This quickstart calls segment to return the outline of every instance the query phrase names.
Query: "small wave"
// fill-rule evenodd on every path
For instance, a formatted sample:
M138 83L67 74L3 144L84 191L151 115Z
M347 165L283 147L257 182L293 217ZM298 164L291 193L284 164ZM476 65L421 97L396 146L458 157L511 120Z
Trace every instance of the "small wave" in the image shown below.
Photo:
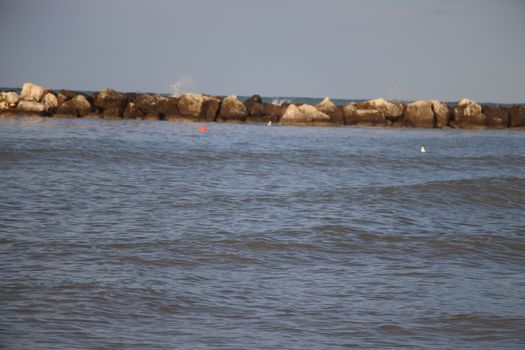
M287 98L274 98L271 102L271 104L280 106L286 103L291 103L292 101L291 99Z

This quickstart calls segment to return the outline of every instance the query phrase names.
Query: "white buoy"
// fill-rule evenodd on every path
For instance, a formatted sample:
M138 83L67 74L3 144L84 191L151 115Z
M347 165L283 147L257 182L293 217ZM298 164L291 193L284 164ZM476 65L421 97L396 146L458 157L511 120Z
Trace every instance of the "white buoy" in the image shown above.
M272 122L270 120L267 124L267 126L272 126Z
M421 153L426 153L427 151L425 147L423 146L421 146L421 150L420 148Z

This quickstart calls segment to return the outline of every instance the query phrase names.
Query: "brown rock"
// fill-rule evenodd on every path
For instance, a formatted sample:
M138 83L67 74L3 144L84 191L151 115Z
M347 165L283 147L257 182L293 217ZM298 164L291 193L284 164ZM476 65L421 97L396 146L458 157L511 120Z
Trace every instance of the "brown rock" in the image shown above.
M82 117L88 114L91 109L91 105L87 99L84 95L78 95L72 99L65 102L58 107L56 114L68 116L78 117Z
M450 123L451 127L464 128L479 128L483 129L487 128L492 127L491 123L483 112L481 105L478 104L471 100L467 99L463 99L459 101L454 109L454 114L453 119Z
M319 103L315 106L318 110L330 116L332 122L337 125L343 125L345 122L343 113L343 109L337 106L333 102L330 98L327 97L324 99Z
M227 97L222 101L221 106L219 112L218 118L223 121L245 121L247 116L247 110L245 106L235 95L232 95Z
M448 126L451 117L451 113L450 109L447 104L444 103L437 100L431 100L432 104L432 108L434 112L435 127L439 128L443 128Z
M404 114L404 119L408 126L415 127L420 127L433 128L435 124L435 118L432 101L426 100L420 100L407 104L406 110Z
M131 102L130 101L124 111L123 116L124 119L143 119L144 117L144 113L137 107L136 107L135 103Z
M258 95L254 95L244 102L245 108L246 106L248 116L255 117L259 117L262 115L263 107L262 98Z
M525 104L516 104L511 107L509 111L510 121L510 127L525 127Z
M483 113L486 117L486 126L490 128L498 128L496 129L507 128L509 125L509 113L508 109L499 105L484 105L482 107Z
M357 103L356 106L359 109L367 110L367 109L380 111L385 117L390 118L398 118L402 116L404 111L404 107L402 103L396 103L388 101L382 98L377 98L379 99L374 99L363 102Z
M330 117L313 106L305 104L298 106L293 104L288 106L280 121L281 124L288 125L327 125L332 124Z
M115 117L117 118L122 117L125 108L126 108L128 101L128 96L125 94L117 92L109 88L107 88L97 93L93 94L94 105L101 114L106 117Z

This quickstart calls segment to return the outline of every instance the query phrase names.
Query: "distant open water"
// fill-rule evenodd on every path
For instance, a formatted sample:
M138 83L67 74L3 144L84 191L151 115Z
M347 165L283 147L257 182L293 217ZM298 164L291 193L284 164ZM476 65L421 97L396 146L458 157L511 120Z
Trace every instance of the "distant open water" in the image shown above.
M0 349L327 349L331 348L520 349L525 348L525 136L524 132L364 128L268 127L261 125L208 124L208 133L199 133L197 124L158 122L12 117L0 119ZM420 153L422 144L430 151Z

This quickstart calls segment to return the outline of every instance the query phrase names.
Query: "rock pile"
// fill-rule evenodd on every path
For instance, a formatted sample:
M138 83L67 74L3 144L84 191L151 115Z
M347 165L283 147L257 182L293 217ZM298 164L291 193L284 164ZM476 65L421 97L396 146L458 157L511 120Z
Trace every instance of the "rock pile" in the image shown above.
M387 100L380 98L338 106L328 96L316 105L286 103L280 104L264 103L260 95L255 95L243 102L234 95L223 97L191 93L187 93L177 98L153 94L123 93L107 88L92 94L67 90L54 91L30 82L23 84L20 94L13 92L0 92L0 115L32 114L55 117L118 119L168 120L181 121L245 123L279 123L285 125L344 125L431 128L525 128L525 105L516 104L511 106L491 105L482 105L468 99L462 99L453 106L436 100L420 100L408 103Z

